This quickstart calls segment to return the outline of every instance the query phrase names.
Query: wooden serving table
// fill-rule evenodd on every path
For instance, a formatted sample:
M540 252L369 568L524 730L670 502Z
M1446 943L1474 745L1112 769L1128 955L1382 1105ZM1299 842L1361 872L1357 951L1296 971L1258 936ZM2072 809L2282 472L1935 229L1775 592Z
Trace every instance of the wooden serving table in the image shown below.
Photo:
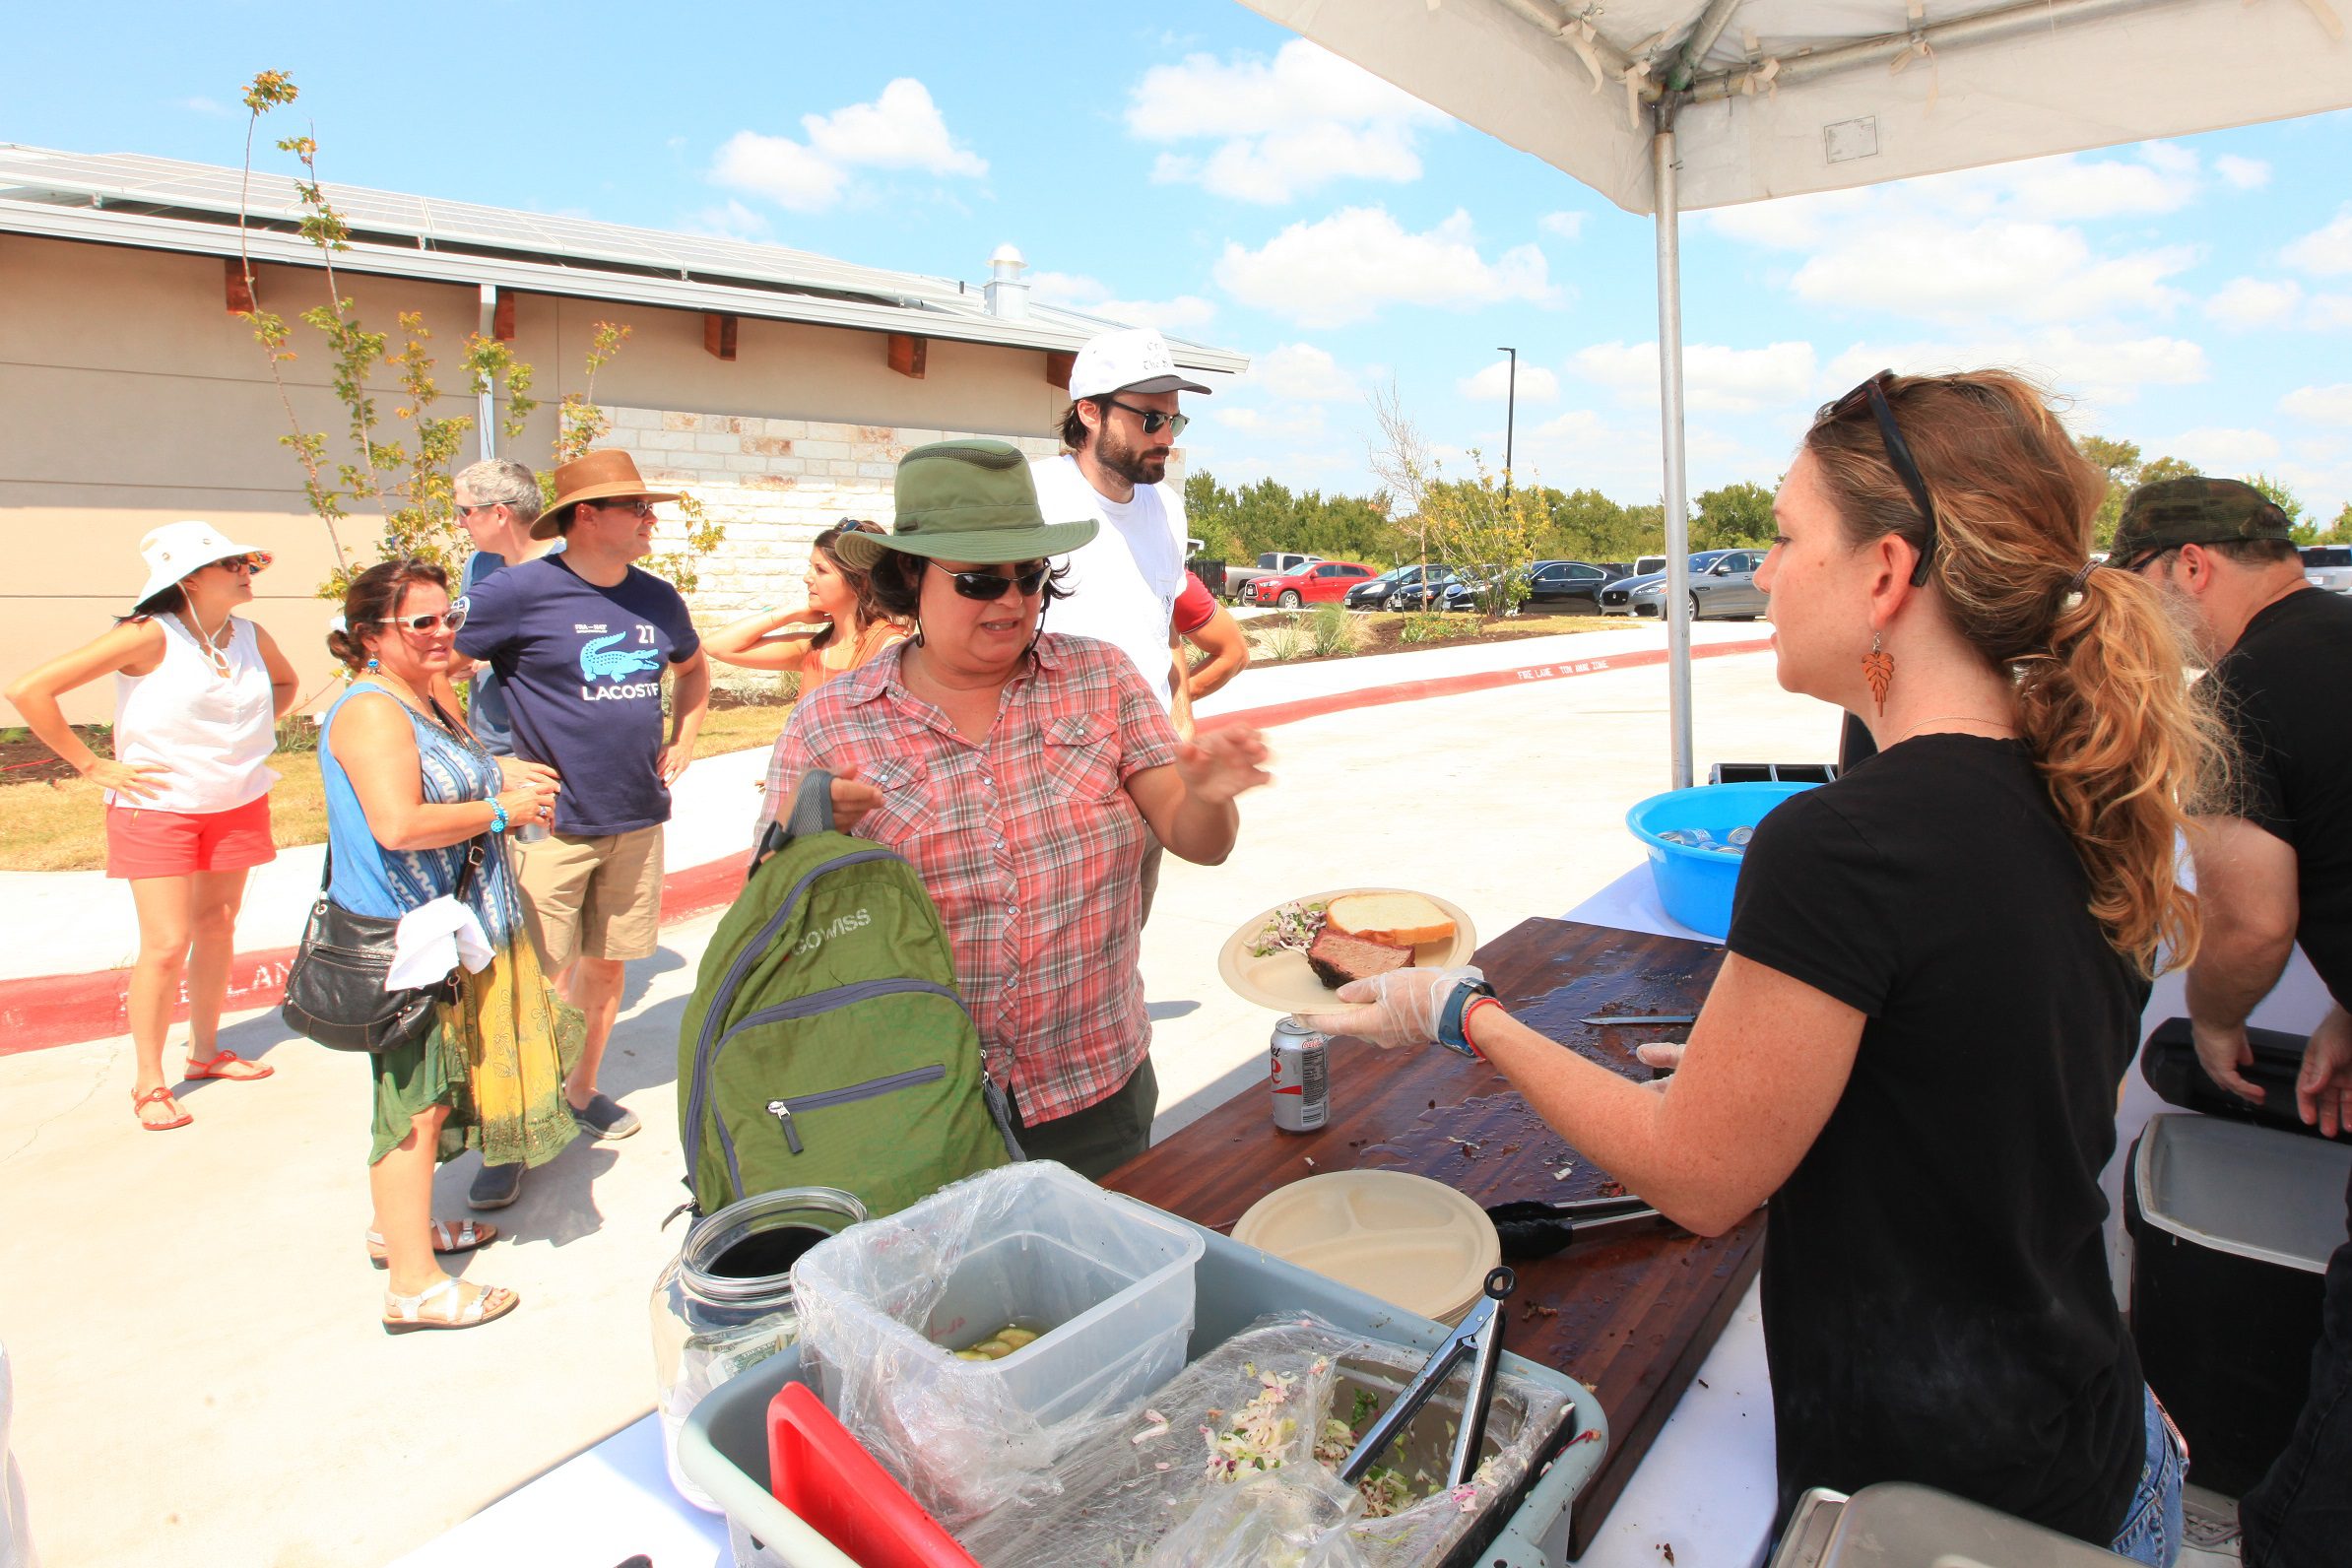
M1245 1090L1111 1175L1102 1184L1225 1233L1252 1204L1276 1187L1319 1173L1372 1165L1426 1175L1463 1191L1485 1208L1522 1198L1561 1202L1602 1192L1606 1177L1542 1125L1503 1077L1485 1064L1438 1049L1386 1051L1343 1037L1330 1046L1332 1120L1315 1134L1288 1135L1274 1128L1268 1096ZM1572 1514L1570 1557L1581 1555L1688 1385L1760 1264L1764 1221L1760 1212L1718 1238L1695 1238L1666 1226L1602 1231L1547 1259L1514 1264L1520 1286L1508 1309L1507 1348L1560 1369L1594 1390L1607 1414L1613 1446ZM1474 958L1515 1016L1564 1046L1637 1080L1653 1075L1630 1054L1635 1044L1687 1032L1654 1026L1592 1027L1577 1021L1591 1014L1696 1013L1723 958L1723 947L1673 938L1535 918L1482 947Z

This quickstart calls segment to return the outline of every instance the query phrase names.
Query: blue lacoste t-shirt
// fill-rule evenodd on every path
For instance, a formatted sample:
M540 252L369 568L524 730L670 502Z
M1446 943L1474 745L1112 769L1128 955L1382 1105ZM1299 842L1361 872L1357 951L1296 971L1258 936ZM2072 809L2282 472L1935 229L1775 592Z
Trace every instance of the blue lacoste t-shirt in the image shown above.
M563 779L554 823L557 832L583 836L610 835L665 822L670 815L670 797L657 765L666 734L660 693L664 666L691 658L700 645L684 600L668 582L631 567L621 583L606 589L583 581L555 555L496 571L472 587L466 597L468 620L457 640L459 652L491 665L510 712L514 755L554 766Z

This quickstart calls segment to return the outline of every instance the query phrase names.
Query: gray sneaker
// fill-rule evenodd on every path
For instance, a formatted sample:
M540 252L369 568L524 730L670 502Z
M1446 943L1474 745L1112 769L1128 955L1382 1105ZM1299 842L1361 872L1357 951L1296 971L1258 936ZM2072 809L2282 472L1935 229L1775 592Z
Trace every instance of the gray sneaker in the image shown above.
M524 1170L521 1163L483 1165L471 1185L467 1201L470 1208L479 1210L504 1209L517 1201Z
M579 1127L596 1139L608 1141L621 1139L633 1135L641 1126L639 1117L600 1090L595 1093L587 1106L574 1108L572 1114Z

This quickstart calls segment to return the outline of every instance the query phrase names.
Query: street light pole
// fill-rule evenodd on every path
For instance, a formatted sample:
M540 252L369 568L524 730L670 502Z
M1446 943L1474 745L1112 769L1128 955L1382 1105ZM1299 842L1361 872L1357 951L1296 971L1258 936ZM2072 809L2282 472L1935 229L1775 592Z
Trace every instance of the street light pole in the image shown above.
M1505 479L1507 494L1511 492L1515 426L1516 348L1498 346L1498 352L1504 352L1510 356L1510 363L1507 399Z

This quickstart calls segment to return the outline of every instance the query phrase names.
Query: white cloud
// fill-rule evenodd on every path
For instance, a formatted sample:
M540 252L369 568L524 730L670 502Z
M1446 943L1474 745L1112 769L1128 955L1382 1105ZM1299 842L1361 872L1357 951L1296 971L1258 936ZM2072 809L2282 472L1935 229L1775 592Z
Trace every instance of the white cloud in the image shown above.
M1472 375L1456 381L1459 396L1475 401L1504 402L1514 395L1510 362L1507 359L1495 361ZM1522 362L1518 367L1516 377L1516 398L1521 404L1555 401L1560 390L1557 375L1547 367Z
M2081 412L2100 417L2111 406L2132 402L2144 387L2193 384L2207 378L2208 362L2202 347L2190 341L2159 335L2134 336L2062 327L2032 334L1956 340L1857 344L1833 359L1822 382L1831 396L1881 368L1891 367L1905 373L1936 373L1998 365L2017 370L2060 395L2090 406Z
M2324 276L2334 276L2352 272L2352 207L2347 207L2329 224L2289 244L2282 253L2288 263L2310 274Z
M1810 343L1790 340L1750 351L1710 344L1685 345L1683 358L1685 406L1692 412L1746 414L1773 409L1798 409L1813 402L1817 376L1816 354ZM1659 346L1654 342L1632 345L1616 342L1590 346L1574 355L1573 365L1585 378L1614 390L1626 406L1655 406L1659 400Z
M1320 329L1367 320L1387 304L1400 303L1465 309L1511 299L1552 305L1562 293L1549 283L1544 255L1533 244L1511 248L1490 262L1478 253L1469 213L1460 210L1428 231L1407 233L1384 208L1345 208L1319 222L1292 224L1255 251L1229 240L1213 272L1219 285L1241 302Z
M792 212L823 212L839 202L855 168L917 170L939 176L980 177L987 172L987 162L954 142L926 87L911 77L890 81L873 102L850 104L828 115L803 115L804 141L741 130L721 147L709 175L715 183L764 196Z
M2265 162L2227 154L2216 157L2213 162L2214 168L2224 181L2236 189L2249 190L2260 188L2268 183L2271 175L2271 165Z
M2009 167L1945 177L1975 187L1975 194L1993 208L2021 218L2083 222L2106 218L2161 215L2178 211L2195 197L2197 186L2195 157L2167 148L2175 157L2153 156L2166 144L2151 144L2141 162L2065 157L2031 161Z
M1114 297L1109 287L1089 276L1049 272L1038 272L1030 278L1033 297L1044 303L1060 305L1130 325L1153 326L1169 333L1205 326L1215 315L1215 303L1198 295L1184 294L1165 301L1130 300Z
M213 98L201 96L193 96L170 100L172 106L211 117L228 118L233 117L232 112L228 106Z
M1989 315L2040 320L2079 319L2132 310L2170 312L2184 296L2166 281L2194 264L2195 252L2186 245L2099 257L2079 229L2030 222L1994 220L1964 228L1931 220L1896 219L1851 228L1832 248L1816 252L1799 267L1791 282L1794 293L1816 303L1973 323Z
M2205 301L2205 314L2225 325L2243 329L2285 324L2294 314L2303 294L2300 286L2291 280L2259 280L2249 276L2231 280Z
M2306 321L2311 326L2322 330L2352 327L2352 294L2336 294L2312 295Z
M2277 460L2281 451L2279 442L2265 430L2207 426L2187 430L2155 443L2153 449L2190 463L2200 472L2210 474L2241 474L2260 471Z
M1336 401L1358 397L1361 390L1355 379L1343 370L1329 352L1307 343L1285 344L1255 358L1246 379L1277 399L1296 401Z
M2316 422L2352 425L2352 383L2338 383L2330 385L2302 387L2280 398L2279 407L2282 412Z
M702 209L688 217L682 226L685 231L740 240L764 240L770 231L769 220L731 197L723 204Z
M1538 227L1541 231L1563 239L1573 241L1579 239L1586 214L1564 211L1556 211L1547 214L1538 220Z
M1809 249L1826 242L1834 229L1845 219L1869 211L1874 195L1868 188L1852 188L1764 201L1708 211L1695 215L1707 229L1736 240L1780 250Z
M1321 435L1326 427L1322 406L1310 404L1302 408L1278 413L1246 405L1211 406L1207 413L1209 421L1232 429L1258 435L1295 440Z
M1207 153L1169 152L1154 166L1155 181L1197 183L1217 196L1277 205L1339 178L1366 178L1398 183L1415 181L1423 172L1415 142L1422 131L1451 125L1450 118L1360 68L1303 39L1293 39L1273 57L1190 55L1178 64L1151 67L1132 90L1126 120L1132 135L1158 144L1215 143Z

